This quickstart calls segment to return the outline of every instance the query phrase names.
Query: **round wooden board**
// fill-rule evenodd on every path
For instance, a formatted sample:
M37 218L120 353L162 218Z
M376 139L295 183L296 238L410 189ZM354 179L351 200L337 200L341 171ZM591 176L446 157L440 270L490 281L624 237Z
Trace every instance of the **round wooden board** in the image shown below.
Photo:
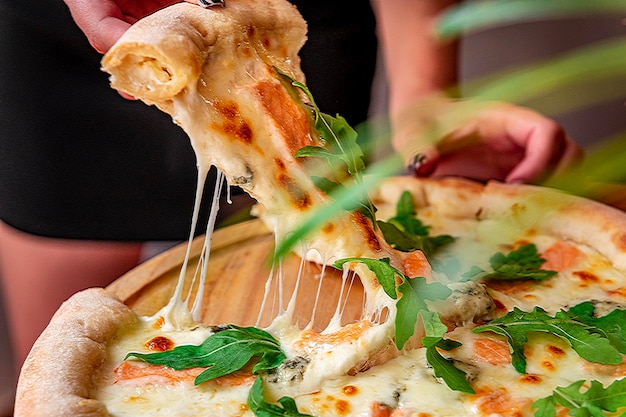
M363 303L363 289L358 279L343 286L341 273L331 268L325 269L323 275L321 266L308 262L302 263L298 256L289 256L272 272L271 260L274 247L274 236L258 219L217 230L213 235L204 294L201 321L208 324L267 325L278 312L286 308L298 281L296 319L301 326L308 323L313 315L315 328L322 329L334 314L338 305L342 312L342 321L347 322L360 317ZM139 315L150 316L167 304L179 279L187 248L187 243L177 246L145 262L113 282L107 289L119 297ZM187 290L199 264L204 241L204 236L195 239L192 243L189 262L185 276ZM264 307L263 306L266 283L271 275L272 279ZM321 282L323 297L316 297ZM278 290L282 285L282 293Z

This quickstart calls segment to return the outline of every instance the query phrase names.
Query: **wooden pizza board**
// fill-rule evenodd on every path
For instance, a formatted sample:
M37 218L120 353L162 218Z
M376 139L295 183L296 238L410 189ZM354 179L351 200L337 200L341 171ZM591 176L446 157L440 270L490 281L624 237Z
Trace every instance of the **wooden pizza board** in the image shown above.
M267 325L281 308L276 284L281 274L274 267L273 280L260 320L259 315L263 302L266 285L272 270L271 262L274 246L274 235L258 220L252 220L217 230L213 236L202 310L202 322L209 324ZM360 317L363 301L363 289L357 279L350 285L343 286L341 273L331 268L325 270L321 282L323 295L316 301L322 270L321 266L308 262L302 264L299 257L292 255L287 257L282 264L282 276L284 280L282 309L286 308L294 290L299 272L302 267L302 277L298 285L296 319L301 326L307 324L315 311L314 327L320 331L334 314L338 305L343 308L342 321L347 323ZM147 261L124 275L107 287L139 315L150 316L154 314L169 301L179 277L187 248L187 243L183 243ZM198 267L204 240L203 235L192 242L191 255L186 274L187 288Z

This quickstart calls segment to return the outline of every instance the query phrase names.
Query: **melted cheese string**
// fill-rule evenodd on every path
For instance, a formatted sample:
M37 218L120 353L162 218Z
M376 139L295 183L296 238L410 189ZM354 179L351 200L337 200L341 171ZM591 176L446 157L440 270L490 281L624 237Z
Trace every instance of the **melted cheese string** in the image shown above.
M223 187L226 182L224 174L218 169L209 217L207 223L204 241L200 256L199 264L192 278L186 298L183 294L195 231L198 225L200 206L202 201L204 188L211 165L205 164L198 160L198 175L190 233L187 244L187 248L175 289L167 305L158 312L155 316L162 316L165 320L164 328L180 329L201 321L202 304L211 249L210 246L215 225L220 206L219 201ZM193 306L189 308L194 287L196 291ZM227 202L231 203L230 194L228 194Z

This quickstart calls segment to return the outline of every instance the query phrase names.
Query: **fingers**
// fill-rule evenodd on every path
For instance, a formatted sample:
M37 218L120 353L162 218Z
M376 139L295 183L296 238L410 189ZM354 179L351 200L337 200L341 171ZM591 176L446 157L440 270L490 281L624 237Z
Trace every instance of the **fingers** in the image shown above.
M100 53L104 53L109 50L112 46L130 26L130 23L119 8L113 1L103 0L99 1L85 0L65 0L77 25L84 32L93 48Z
M411 126L399 136L398 143L403 145L399 151L407 163L411 174L419 176L462 176L482 181L493 179L516 183L538 183L550 176L561 172L582 158L582 150L567 135L559 124L535 111L510 104L497 102L485 103L456 102L436 115L436 129L425 130Z
M524 157L520 163L514 167L506 178L506 182L515 182L519 183L530 182L534 182L542 177L546 176L548 170L553 169L560 157L566 146L566 139L564 131L557 124L540 124L534 126L529 130L527 138L523 138L525 148Z
M517 165L513 167L505 179L506 182L520 183L539 182L550 176L560 172L582 158L582 150L566 133L558 123L539 114L526 109L518 109L512 111L519 111L521 116L511 115L511 123L507 127L507 134L510 139L525 149L523 158Z

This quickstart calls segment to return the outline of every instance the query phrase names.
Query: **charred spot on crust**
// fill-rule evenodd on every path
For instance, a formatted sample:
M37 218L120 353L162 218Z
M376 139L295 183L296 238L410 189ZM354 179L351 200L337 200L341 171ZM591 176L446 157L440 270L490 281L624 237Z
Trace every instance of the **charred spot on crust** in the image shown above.
M381 245L379 240L375 233L369 220L359 212L353 212L353 218L355 221L364 232L366 236L365 237L368 244L371 248L377 251L381 249Z
M560 357L565 355L565 351L559 347L552 345L548 345L547 347L547 351L553 356Z
M174 348L174 342L170 339L164 336L156 336L149 340L145 343L145 347L149 350L159 352L163 352L168 351Z
M348 402L344 400L340 399L338 399L335 404L335 409L338 415L344 415L350 412L350 406Z
M275 158L274 161L275 164L280 171L285 171L285 166L284 162L280 159L279 158Z
M526 374L528 375L524 375L521 379L522 382L533 384L539 384L542 382L542 378L538 375L532 374Z
M253 139L253 132L248 122L240 114L237 104L232 101L217 101L213 104L216 111L221 115L223 120L221 124L217 123L213 125L217 130L220 130L228 136L248 144L252 143Z
M508 309L504 303L497 299L494 299L494 303L498 311L508 311Z
M280 186L286 190L295 206L300 209L305 209L311 206L312 202L309 193L299 187L292 178L284 174L282 174L277 177Z
M582 281L584 282L593 283L599 282L600 279L594 274L590 272L586 271L574 271L572 274Z
M254 37L256 33L256 29L255 26L251 25L248 25L246 28L246 32L249 38L250 38Z
M347 385L342 388L343 395L344 394L350 396L358 393L358 389L356 386L352 385Z

